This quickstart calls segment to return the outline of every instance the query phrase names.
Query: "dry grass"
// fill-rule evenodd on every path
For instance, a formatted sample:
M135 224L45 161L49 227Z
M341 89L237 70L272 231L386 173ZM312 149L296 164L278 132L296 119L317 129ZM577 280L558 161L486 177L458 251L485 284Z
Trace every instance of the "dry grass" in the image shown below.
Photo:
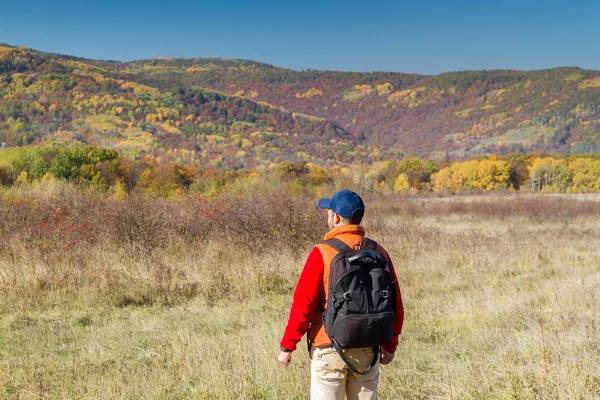
M302 217L286 228L276 222L282 215L300 214L298 204L279 215L277 201L265 207L276 219L259 213L261 203L246 196L246 205L280 235L289 235L282 243L296 242L295 247L267 245L256 250L235 244L235 238L218 240L224 225L213 225L210 233L195 236L192 221L184 231L167 224L153 246L142 246L146 238L120 242L108 222L101 235L68 249L52 247L36 252L18 237L19 230L7 231L8 219L4 219L0 264L0 398L102 398L308 399L308 354L302 344L290 369L278 365L276 358L295 282L311 244L310 231L325 232L325 220ZM387 247L395 261L406 305L406 325L394 363L382 369L382 399L584 399L600 397L600 256L600 222L596 200L546 197L516 197L420 198L371 199L371 213L365 222L368 232ZM152 206L155 214L173 204L149 202L136 205L141 212ZM160 234L149 224L141 238ZM199 211L195 205L180 214L181 218ZM236 238L250 233L242 230Z

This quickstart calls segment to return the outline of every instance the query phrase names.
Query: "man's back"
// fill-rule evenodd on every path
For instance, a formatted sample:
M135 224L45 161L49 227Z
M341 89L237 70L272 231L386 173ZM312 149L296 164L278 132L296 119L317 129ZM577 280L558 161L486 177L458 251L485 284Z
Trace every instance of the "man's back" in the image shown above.
M287 365L291 360L291 353L307 331L312 359L311 374L311 397L327 399L332 398L343 398L346 388L353 393L355 389L366 396L357 398L374 399L377 395L376 390L379 378L379 361L365 376L349 367L332 346L332 342L323 325L323 314L327 309L330 292L329 285L331 265L339 250L325 242L316 245L308 257L297 285L288 323L281 344L282 351L279 358L281 362ZM363 245L365 238L365 231L359 224L364 212L364 204L356 193L348 191L340 191L330 199L322 199L319 203L320 208L328 208L328 221L330 230L325 236L324 241L337 239L350 248L358 249ZM398 342L398 336L401 332L404 315L400 290L392 262L388 254L382 246L377 245L375 252L381 254L387 260L395 294L394 304L395 318L393 322L394 335L390 343L382 343L382 363L387 363L391 361ZM342 353L349 363L363 370L373 361L374 353L372 347L345 349Z

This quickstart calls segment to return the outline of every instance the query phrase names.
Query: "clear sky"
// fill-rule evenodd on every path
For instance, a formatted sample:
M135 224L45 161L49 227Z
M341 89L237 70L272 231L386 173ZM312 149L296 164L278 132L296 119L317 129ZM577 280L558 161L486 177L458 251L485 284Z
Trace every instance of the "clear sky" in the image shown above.
M96 59L129 60L162 56L187 57L217 57L251 59L293 69L321 69L355 71L391 71L429 74L470 69L540 69L561 66L574 66L600 70L600 0L435 0L405 1L305 0L301 1L221 0L208 1L176 0L106 0L102 1L86 0L0 0L0 42L30 47L35 49Z

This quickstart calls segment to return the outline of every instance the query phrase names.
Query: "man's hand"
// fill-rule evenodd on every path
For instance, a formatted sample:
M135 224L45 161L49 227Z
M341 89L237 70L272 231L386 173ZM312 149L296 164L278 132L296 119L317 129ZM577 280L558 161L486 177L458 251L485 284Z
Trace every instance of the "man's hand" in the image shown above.
M286 366L289 366L292 360L292 352L289 352L281 351L278 358L278 361Z
M381 349L381 358L380 362L383 366L384 365L391 363L394 358L394 353L391 353L382 348Z

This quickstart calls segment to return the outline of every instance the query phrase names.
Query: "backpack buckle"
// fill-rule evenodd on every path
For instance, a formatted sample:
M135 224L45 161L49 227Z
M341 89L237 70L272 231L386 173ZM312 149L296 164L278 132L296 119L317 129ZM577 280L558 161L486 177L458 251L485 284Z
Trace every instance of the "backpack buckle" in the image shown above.
M348 301L352 299L352 296L350 292L345 292L343 295L343 299Z
M382 296L385 300L386 299L390 297L390 292L387 290L383 290L382 292Z

